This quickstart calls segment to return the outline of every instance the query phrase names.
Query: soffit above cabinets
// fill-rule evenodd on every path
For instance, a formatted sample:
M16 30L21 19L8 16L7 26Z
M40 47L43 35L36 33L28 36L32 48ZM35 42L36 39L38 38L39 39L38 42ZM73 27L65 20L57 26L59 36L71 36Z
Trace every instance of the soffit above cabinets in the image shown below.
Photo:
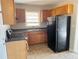
M59 2L63 2L65 0L15 0L15 3L22 4L35 5L49 5L54 4Z

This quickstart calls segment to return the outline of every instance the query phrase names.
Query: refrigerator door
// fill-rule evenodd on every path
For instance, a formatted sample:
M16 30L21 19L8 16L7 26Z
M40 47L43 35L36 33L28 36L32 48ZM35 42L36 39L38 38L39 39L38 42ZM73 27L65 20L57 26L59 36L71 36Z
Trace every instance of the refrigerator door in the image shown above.
M52 25L48 26L47 25L47 30L48 40L48 44L49 48L52 48L50 49L55 50L55 45L56 47L55 42L55 38L56 40L55 34L56 30L55 32L55 20Z
M57 51L61 51L66 50L67 40L67 16L58 16L56 22L57 20L57 27L56 29L57 37L56 41L57 40L56 44L57 42Z
M55 31L56 33L55 28L56 28L55 25L55 16L51 17L49 17L48 20L47 32L48 38L47 36L48 40L48 47L53 50L55 50Z

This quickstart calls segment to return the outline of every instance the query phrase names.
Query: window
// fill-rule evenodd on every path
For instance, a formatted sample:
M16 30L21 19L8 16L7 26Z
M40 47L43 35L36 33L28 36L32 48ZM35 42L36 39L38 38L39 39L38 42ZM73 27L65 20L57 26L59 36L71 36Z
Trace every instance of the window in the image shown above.
M35 12L31 11L33 12L29 11L26 11L26 26L40 26L40 12L38 11L33 11Z

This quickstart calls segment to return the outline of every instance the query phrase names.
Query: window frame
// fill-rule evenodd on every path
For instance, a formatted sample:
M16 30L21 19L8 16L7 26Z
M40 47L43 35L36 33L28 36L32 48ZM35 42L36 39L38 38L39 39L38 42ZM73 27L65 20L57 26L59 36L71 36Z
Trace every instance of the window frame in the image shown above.
M39 26L41 25L41 11L27 11L26 9L25 14L25 19L26 27L27 25L28 27L27 23L39 23L39 24L35 26ZM29 13L33 12L37 12L38 14L38 18L39 22L27 22L27 12L31 12ZM30 27L32 27L32 26L28 26ZM34 26L36 25L32 25Z

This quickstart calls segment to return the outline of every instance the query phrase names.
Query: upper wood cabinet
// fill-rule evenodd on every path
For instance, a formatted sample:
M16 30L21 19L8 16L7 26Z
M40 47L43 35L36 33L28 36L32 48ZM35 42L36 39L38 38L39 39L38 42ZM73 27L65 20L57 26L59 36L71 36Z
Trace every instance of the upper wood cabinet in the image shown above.
M52 10L44 10L42 11L43 21L47 21L47 18L51 16L51 12L50 11Z
M17 23L21 23L25 22L25 9L16 8L16 21Z
M55 16L56 14L56 9L52 9L51 12L51 16Z
M1 0L2 10L3 22L5 24L14 25L15 23L15 11L14 4L14 0Z
M0 13L2 11L1 8L1 0L0 1Z
M68 4L60 7L58 7L54 9L52 9L52 16L60 15L67 14L72 14L73 12L73 5L72 4Z

